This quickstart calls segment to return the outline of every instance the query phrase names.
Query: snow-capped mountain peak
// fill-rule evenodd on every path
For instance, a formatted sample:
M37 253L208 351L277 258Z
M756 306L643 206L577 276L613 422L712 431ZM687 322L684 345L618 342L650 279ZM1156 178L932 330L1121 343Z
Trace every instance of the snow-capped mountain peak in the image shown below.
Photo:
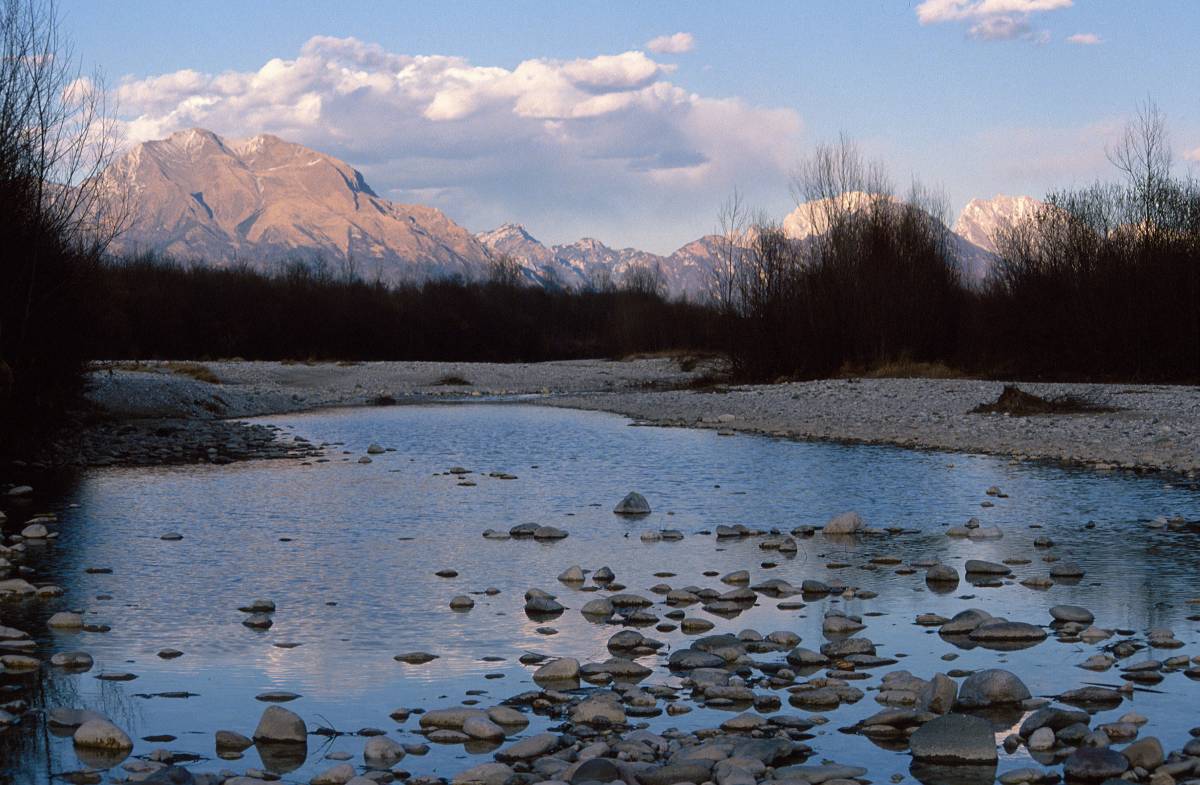
M996 254L995 238L998 231L1008 226L1034 218L1044 202L1028 196L1009 196L1000 194L990 199L975 199L970 201L960 214L953 228L954 233L991 254Z

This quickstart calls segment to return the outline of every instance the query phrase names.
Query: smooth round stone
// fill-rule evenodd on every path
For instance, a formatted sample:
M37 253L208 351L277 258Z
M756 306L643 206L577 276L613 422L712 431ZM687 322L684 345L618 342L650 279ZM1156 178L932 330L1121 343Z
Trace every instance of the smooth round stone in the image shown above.
M255 699L262 702L277 703L288 702L300 698L300 694L286 691L268 691L256 695Z
M253 744L252 740L241 734L233 731L225 730L218 730L215 735L215 747L219 750L230 750L240 752L249 748Z
M565 583L583 583L585 579L584 571L580 565L573 565L558 575L558 581Z
M179 541L183 539L183 535L179 533L175 532L167 532L160 536L160 539L164 541Z
M1050 576L1053 578L1080 578L1085 575L1085 571L1078 565L1072 562L1061 562L1053 565L1050 569Z
M475 607L475 601L470 597L466 595L457 595L451 599L449 605L452 610L469 610Z
M52 615L47 622L48 627L54 629L73 630L82 629L84 625L83 619L80 614L68 611L61 611Z
M580 672L580 665L577 659L570 658L562 658L552 661L540 667L533 675L534 680L539 682L546 681L561 681L578 679Z
M419 651L415 651L393 656L395 660L401 662L408 664L424 664L432 661L438 658L438 656L427 652Z
M499 725L509 727L523 727L529 724L529 719L521 712L508 706L498 706L487 709L487 717L493 722Z
M462 731L469 736L476 739L496 741L503 740L506 734L501 727L486 717L471 716L467 718L462 727Z
M651 512L651 508L647 500L640 493L634 492L630 492L615 506L613 512L619 515L628 515L632 516L641 515L646 515Z
M119 751L131 750L133 746L131 739L126 733L108 720L100 719L89 719L78 727L73 735L74 744L80 747Z
M1069 780L1089 782L1102 782L1109 779L1120 778L1129 768L1129 761L1120 753L1112 749L1104 747L1080 747L1068 757L1064 763L1064 773Z
M74 670L86 670L91 668L94 662L92 656L85 652L79 651L72 652L60 652L53 655L50 662L54 666Z
M183 652L172 648L164 648L157 652L157 657L164 659L174 659L183 655Z
M1081 606L1067 605L1057 605L1050 608L1050 613L1054 620L1059 622L1076 623L1090 625L1094 620L1094 615L1089 611Z
M1027 743L1029 749L1035 751L1044 751L1052 749L1056 743L1054 730L1048 727L1042 727L1033 732Z
M402 759L406 754L402 745L384 735L371 737L366 743L363 752L364 761L370 768L389 768Z
M958 705L968 708L981 708L992 706L1019 704L1031 697L1029 690L1017 676L1009 671L1001 669L988 669L969 675L960 686L958 697Z
M22 529L21 536L26 539L36 540L45 539L49 536L49 532L45 525L38 523L28 525Z
M957 570L950 565L938 564L929 568L926 573L925 580L931 583L958 583L960 579Z

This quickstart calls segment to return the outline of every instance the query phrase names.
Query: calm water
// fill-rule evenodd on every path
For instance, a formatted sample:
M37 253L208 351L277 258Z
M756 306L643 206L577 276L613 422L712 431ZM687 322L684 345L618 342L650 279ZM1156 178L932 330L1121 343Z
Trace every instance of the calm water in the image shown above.
M794 630L811 649L819 647L821 615L829 603L872 616L864 633L919 677L953 668L1009 667L1038 695L1088 683L1120 684L1116 671L1098 675L1073 667L1098 649L1054 640L1014 653L956 649L912 622L919 612L953 613L970 606L1044 625L1052 603L1089 606L1101 627L1172 627L1188 647L1171 653L1200 654L1187 600L1198 596L1196 535L1148 530L1143 522L1161 514L1200 519L1200 494L1160 478L1083 472L985 457L716 435L711 431L630 427L623 417L520 405L483 404L351 410L263 419L317 442L336 442L325 463L268 462L161 469L114 469L89 472L48 506L61 510L60 538L29 557L39 576L67 589L60 601L0 606L0 619L38 634L43 655L82 648L97 660L88 674L51 673L39 701L103 710L136 739L135 757L160 747L202 756L197 772L260 766L254 747L239 762L215 759L212 733L222 727L250 735L264 706L254 695L270 689L302 694L287 706L315 725L350 731L376 726L402 742L418 742L415 717L399 726L388 714L399 706L431 708L456 705L475 689L483 707L530 688L530 671L515 661L524 651L606 660L605 640L619 628L587 623L576 609L594 595L566 588L554 579L569 565L611 566L629 590L644 593L654 584L723 586L702 572L750 569L754 579L836 578L880 593L874 600L812 602L801 611L780 611L769 598L732 621L713 617L718 632ZM874 555L940 559L959 566L968 558L1032 557L1034 563L1014 568L1018 578L1048 571L1031 541L1046 534L1059 543L1053 552L1088 569L1080 584L1036 592L1016 584L933 595L920 576L861 568ZM728 544L697 533L723 523L789 529L853 508L873 526L902 526L920 533L833 546L819 536L802 541L795 559L760 550L753 539ZM836 731L880 709L869 692L861 702L838 709L810 743L821 757L869 766L875 782L908 770L909 756ZM1157 734L1169 750L1183 746L1200 686L1177 673L1097 721L1108 721L1133 708L1152 718L1142 735ZM6 768L32 784L80 767L70 741L35 729L4 749ZM400 769L447 775L491 757L437 744L428 756L405 758ZM553 591L571 610L551 623L560 634L544 636L522 611L525 588ZM553 524L571 533L562 542L488 541L480 533L529 521ZM362 737L310 742L308 761L285 779L306 782L332 751L348 751L361 764ZM109 633L46 634L44 619L64 607L83 610L88 621L112 625ZM974 516L1005 531L1000 541L972 542L947 538L943 528ZM268 632L246 629L237 607L257 597L274 599L278 609ZM612 515L611 507L632 488L646 494L656 512L635 522ZM647 719L651 728L714 726L725 715L699 709L686 716ZM499 587L466 614L450 611L450 597ZM667 527L686 532L682 542L642 543L639 532ZM441 656L423 667L397 663L392 655L420 648ZM453 465L472 469L476 487L459 487L444 471ZM394 449L365 466L356 462L372 441ZM134 682L101 682L95 675L104 670L136 673ZM678 648L688 635L644 631ZM982 508L991 484L1010 495ZM168 662L154 655L166 646L186 653ZM8 531L19 531L20 511L9 506ZM178 737L166 744L140 740L159 733ZM645 683L674 683L663 668ZM869 690L890 667L855 685ZM491 470L516 474L515 482L489 478ZM1019 756L1002 760L1002 769L1030 763ZM451 580L432 575L446 566L460 573ZM168 530L184 535L178 543L159 539ZM832 559L860 566L826 570ZM179 690L194 697L145 697ZM938 659L951 650L961 655L953 664ZM89 574L87 567L111 567L112 574ZM527 734L546 727L536 716Z

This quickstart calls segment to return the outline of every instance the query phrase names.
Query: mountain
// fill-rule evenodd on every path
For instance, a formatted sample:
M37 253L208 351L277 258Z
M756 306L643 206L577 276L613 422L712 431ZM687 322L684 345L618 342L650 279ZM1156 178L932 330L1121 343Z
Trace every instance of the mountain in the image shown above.
M697 298L706 290L715 238L702 238L684 246L667 257L632 248L614 249L593 238L584 238L572 243L546 246L531 235L523 225L506 224L490 231L478 233L476 237L494 256L507 255L518 261L526 271L526 277L548 286L577 289L592 286L619 285L629 272L638 268L657 270L668 295Z
M1000 194L990 199L975 199L969 202L959 216L952 230L962 238L992 254L996 253L995 239L997 231L1014 224L1034 218L1038 210L1045 204L1041 201L1027 196L1008 196Z
M337 159L267 134L244 140L227 140L207 130L193 128L135 146L101 175L104 189L125 199L131 223L113 250L120 252L152 251L223 266L241 259L261 268L283 260L323 258L336 269L350 267L365 277L394 282L455 274L474 279L487 273L490 254L471 233L434 208L395 203L377 196L356 169Z
M477 280L487 276L493 261L503 254L518 260L526 284L569 289L618 285L634 270L655 269L667 294L700 299L707 290L720 249L720 237L704 236L664 256L632 248L613 248L591 237L551 247L540 242L519 224L508 224L474 235L435 208L395 203L377 195L358 171L343 161L268 134L237 141L195 127L135 146L101 175L103 188L120 199L131 221L113 249L116 253L156 252L224 267L240 260L264 270L287 260L325 260L335 272L348 271L390 283L454 276ZM981 281L995 258L994 233L1008 222L1029 218L1042 203L1027 196L970 201L956 222L952 239L968 280ZM803 240L825 232L829 207L864 210L878 197L852 191L839 197L800 205L781 224L790 238Z
M991 199L975 199L968 203L957 219L951 231L952 249L959 261L967 281L978 283L985 278L997 257L995 239L997 232L1008 226L1033 218L1044 203L1031 197L998 195ZM803 240L827 232L829 216L835 211L847 210L853 212L865 210L872 206L877 198L882 198L889 204L899 204L898 200L889 195L880 197L862 192L848 192L835 199L823 199L801 204L786 217L781 225L789 238Z

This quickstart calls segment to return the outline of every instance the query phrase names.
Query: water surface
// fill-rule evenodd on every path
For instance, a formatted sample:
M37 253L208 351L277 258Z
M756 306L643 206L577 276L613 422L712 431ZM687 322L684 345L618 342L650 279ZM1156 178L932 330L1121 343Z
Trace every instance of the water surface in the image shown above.
M89 471L58 498L60 538L29 556L39 578L65 587L62 600L0 607L6 622L37 633L46 659L54 651L83 649L97 660L90 673L51 673L40 701L102 709L137 739L135 756L160 747L202 755L194 770L244 769L261 764L253 747L240 762L215 759L212 733L222 727L250 735L264 706L254 695L282 689L303 695L287 705L310 723L349 732L373 726L404 742L419 742L415 717L399 726L388 714L399 706L435 708L477 698L484 707L531 688L530 670L515 661L524 651L606 660L605 640L619 628L586 622L576 610L591 597L554 580L568 565L611 566L627 589L645 594L654 583L724 587L703 572L750 569L753 579L838 579L879 593L871 600L818 600L802 610L782 611L768 598L734 620L711 617L720 632L793 630L814 650L821 644L820 617L829 606L871 615L865 634L919 677L954 668L1005 667L1020 673L1035 694L1051 694L1085 683L1120 684L1117 673L1094 674L1074 667L1098 648L1053 640L1016 653L956 649L912 622L919 612L953 613L968 607L1045 625L1052 604L1085 604L1103 625L1139 631L1168 625L1196 655L1196 568L1195 535L1149 529L1144 522L1165 514L1200 519L1200 496L1168 478L1099 473L971 455L718 435L712 431L634 427L618 416L523 405L476 404L342 410L260 419L315 442L336 442L323 463L268 461L231 465ZM921 575L896 575L893 567L863 568L874 555L943 560L1033 558L1015 577L1047 573L1034 537L1052 536L1055 555L1086 567L1083 581L1036 592L1013 583L997 588L961 587L946 596L927 591ZM757 539L721 543L700 532L733 522L764 529L819 524L845 510L858 510L873 527L904 527L917 533L836 543L804 538L794 559L758 549ZM836 710L810 743L821 757L868 766L875 781L908 772L909 756L836 731L880 709L870 691L861 702ZM1169 750L1185 743L1200 685L1176 674L1096 721L1108 721L1131 709L1152 717L1143 735L1158 735ZM81 768L69 740L38 732L5 749L20 782L46 783L52 774ZM429 756L409 756L398 766L413 773L448 775L491 757L436 744ZM552 591L570 608L545 636L522 612L524 590L532 586ZM362 737L311 741L307 763L285 777L300 782L332 764L323 755L346 750L361 764ZM571 535L557 543L484 540L480 533L529 521L554 524ZM83 610L88 621L111 625L109 633L46 634L44 618L63 607ZM1004 530L1001 541L973 542L947 538L944 529L972 517ZM238 607L259 596L276 602L275 625L265 632L246 628ZM646 719L652 729L712 727L728 715L699 709L685 716ZM611 514L614 503L634 488L647 496L656 511L635 521ZM450 611L450 597L491 588L468 614ZM682 542L643 543L640 532L670 527L686 533ZM397 663L392 655L420 648L441 658L423 667ZM101 682L95 675L105 670L137 673L131 682ZM470 468L474 487L462 487L447 468ZM394 450L357 463L372 441ZM644 630L678 648L689 636ZM646 683L678 683L661 667ZM165 646L185 652L173 661L155 656ZM166 744L141 740L159 733L178 737ZM886 667L855 686L874 688ZM1002 761L1002 769L1030 763L1017 755ZM453 580L433 576L442 567L459 571ZM188 698L145 697L164 692L194 693ZM168 530L184 535L178 543L159 539ZM511 472L517 480L489 478L488 472ZM828 570L830 561L851 562L852 568ZM112 574L87 573L88 567L110 567ZM534 716L528 734L547 727ZM995 484L1008 498L984 495Z

